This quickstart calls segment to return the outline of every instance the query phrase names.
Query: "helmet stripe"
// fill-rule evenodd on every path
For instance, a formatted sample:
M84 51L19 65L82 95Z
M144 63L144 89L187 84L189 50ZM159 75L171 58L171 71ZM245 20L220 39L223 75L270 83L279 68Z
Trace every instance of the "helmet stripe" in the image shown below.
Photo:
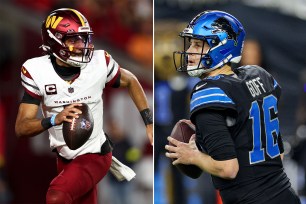
M83 18L84 18L78 11L73 9L68 9L72 11L77 15L81 22L82 26L85 26L85 23Z

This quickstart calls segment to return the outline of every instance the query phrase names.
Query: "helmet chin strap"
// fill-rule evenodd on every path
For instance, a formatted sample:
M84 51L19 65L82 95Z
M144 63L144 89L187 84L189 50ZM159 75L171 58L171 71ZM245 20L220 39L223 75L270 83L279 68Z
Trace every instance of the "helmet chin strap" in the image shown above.
M83 62L82 64L78 62L72 61L74 60L69 60L69 59L66 61L57 56L55 53L52 53L53 55L54 56L59 60L64 63L74 67L82 67L83 65L82 66Z
M223 67L229 60L232 56L233 55L230 55L214 67L210 68L205 68L201 62L199 65L189 66L187 66L187 72L189 76L196 77L200 77L205 73L210 72L219 68ZM235 60L239 62L241 58L240 56L238 57L236 57ZM233 61L232 59L231 61Z
M55 57L64 63L65 63L71 66L76 67L80 67L82 69L86 67L87 63L85 63L74 61L79 57L71 57L65 61L59 57L54 53L52 53Z
M67 60L66 64L67 63L71 65L76 67L85 68L87 63L80 62L82 57L72 57L70 56Z
M198 66L187 66L187 72L189 76L194 77L200 77L204 72L205 74L205 70L203 68L201 69L202 66L198 68Z
M187 66L187 72L189 76L194 77L200 77L205 73L207 73L219 68L220 67L211 68L205 69L202 64L199 66Z

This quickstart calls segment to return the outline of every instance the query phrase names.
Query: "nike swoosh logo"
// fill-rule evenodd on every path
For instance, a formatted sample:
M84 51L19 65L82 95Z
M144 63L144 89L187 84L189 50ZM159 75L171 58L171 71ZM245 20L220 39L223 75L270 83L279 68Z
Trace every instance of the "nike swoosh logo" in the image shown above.
M208 83L204 83L204 84L199 85L195 87L195 90L198 90L206 85Z

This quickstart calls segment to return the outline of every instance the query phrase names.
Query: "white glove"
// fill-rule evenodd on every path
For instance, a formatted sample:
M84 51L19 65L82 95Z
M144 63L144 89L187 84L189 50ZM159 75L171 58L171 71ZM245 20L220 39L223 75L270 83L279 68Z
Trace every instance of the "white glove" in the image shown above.
M126 179L128 181L133 180L131 179L135 178L136 174L132 169L122 163L117 159L113 156L112 157L112 161L110 169L110 172L116 177L118 181L122 181Z

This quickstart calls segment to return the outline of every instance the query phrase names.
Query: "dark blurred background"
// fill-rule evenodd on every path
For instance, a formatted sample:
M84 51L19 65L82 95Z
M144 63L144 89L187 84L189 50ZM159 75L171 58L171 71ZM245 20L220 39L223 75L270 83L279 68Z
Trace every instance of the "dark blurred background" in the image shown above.
M44 133L34 138L17 140L14 130L14 126L19 104L23 91L20 81L20 69L25 60L42 55L42 50L38 48L41 44L40 28L42 22L51 11L58 8L65 7L77 9L86 16L94 31L95 48L107 50L121 66L131 71L137 76L145 90L152 109L153 105L153 12L153 2L149 0L88 0L84 1L62 0L0 0L0 131L0 204L32 204L45 203L45 196L49 183L56 174L55 154L50 152L48 134ZM153 197L153 169L152 148L148 141L142 120L136 108L128 96L126 90L108 88L103 95L105 107L104 112L105 129L114 140L115 148L114 154L124 163L132 167L137 172L137 178L129 182L118 183L110 174L99 184L99 199L101 203L152 203Z
M298 193L304 204L306 192L305 186L306 148L306 87L306 5L305 1L294 0L290 1L258 0L203 0L199 1L183 0L154 0L154 73L155 77L154 88L155 130L155 158L155 179L154 196L156 204L212 204L221 203L220 199L213 187L210 176L204 173L199 179L195 180L187 178L170 165L170 161L164 157L164 146L167 142L165 137L170 135L173 126L179 119L188 118L189 104L189 94L193 86L198 80L175 72L172 56L173 51L183 49L182 41L177 34L184 29L188 22L197 14L205 10L222 10L232 14L240 20L247 33L242 60L239 65L252 64L260 65L271 73L282 87L282 95L279 108L280 128L285 144L285 157L284 162L285 170L290 178L293 187Z

